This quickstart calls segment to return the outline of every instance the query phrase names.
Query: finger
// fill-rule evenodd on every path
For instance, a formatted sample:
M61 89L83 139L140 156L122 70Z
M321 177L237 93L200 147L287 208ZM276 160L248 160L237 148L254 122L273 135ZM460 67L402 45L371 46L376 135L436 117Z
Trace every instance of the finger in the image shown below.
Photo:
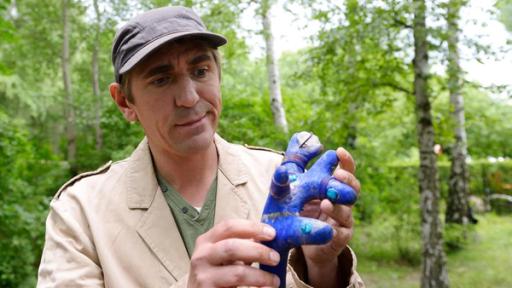
M283 163L289 168L291 173L303 173L305 168L311 159L317 156L322 151L323 147L319 140L317 136L309 132L301 132L299 133L295 133L290 140L285 154L285 158Z
M262 223L241 219L233 219L224 221L214 226L212 229L198 237L197 242L200 243L213 243L230 238L253 239L257 241L265 241L272 240L275 236L276 232L272 226Z
M271 195L278 199L281 199L285 197L290 193L289 176L287 169L284 165L278 167L277 168L274 173L272 180L271 191Z
M333 228L335 232L332 241L328 244L330 248L338 254L347 246L353 234L353 228L339 227L335 227Z
M325 244L332 239L333 231L330 225L322 221L316 219L303 217L297 217L286 217L279 220L282 222L275 226L283 227L279 232L276 238L277 242L280 242L277 247L281 246L286 247L297 247L301 245L316 244Z
M328 223L332 226L334 232L332 240L328 243L327 243L326 247L336 253L340 253L342 249L344 249L352 237L353 229L353 219L351 211L351 207L343 205L334 205L327 200L323 200L321 204L323 215L330 215L326 221Z
M211 246L208 262L214 265L218 265L231 264L240 261L247 263L257 262L260 263L273 266L279 262L280 258L279 254L273 250L260 243L255 242L251 240L232 238L220 241Z
M361 187L359 180L351 173L350 172L339 167L337 167L333 173L333 177L342 182L345 183L350 186L359 194Z
M341 147L339 147L336 151L337 156L340 161L340 167L345 170L349 171L350 173L354 174L356 170L356 167L355 162L351 155L348 151Z
M309 171L309 173L315 174L316 173L326 174L330 175L336 166L338 162L338 158L335 151L333 150L328 150L315 162Z
M332 203L339 204L350 205L354 204L357 200L357 192L350 186L332 177L327 184L327 186L324 191L321 191L323 195L321 195L323 199L328 198Z
M317 218L319 217L321 212L320 208L320 204L321 200L315 199L314 199L305 204L300 212L300 216L312 218Z
M352 207L345 205L334 205L329 201L325 200L321 202L320 207L321 211L333 220L336 224L342 227L349 228L353 227L353 220Z
M318 137L312 133L303 131L293 135L289 145L287 151L294 151L306 157L308 161L315 157L322 151L323 147Z
M249 286L264 287L262 286L279 287L280 282L278 277L273 274L254 267L242 265L228 265L226 266L220 266L210 272L208 276L213 287L228 287Z
M297 136L296 140L297 139L299 146L298 148L301 149L309 151L314 151L318 152L321 150L322 146L318 137L312 133L303 131L296 134Z

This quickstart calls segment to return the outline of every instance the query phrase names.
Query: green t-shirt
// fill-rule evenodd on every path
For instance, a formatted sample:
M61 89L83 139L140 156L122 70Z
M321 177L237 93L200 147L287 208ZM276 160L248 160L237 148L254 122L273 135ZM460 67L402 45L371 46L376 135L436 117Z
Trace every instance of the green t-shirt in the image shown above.
M214 223L215 210L217 186L217 176L213 181L209 189L207 197L199 212L197 208L192 206L170 185L158 174L157 179L160 187L171 210L190 258L194 250L197 237L212 228Z

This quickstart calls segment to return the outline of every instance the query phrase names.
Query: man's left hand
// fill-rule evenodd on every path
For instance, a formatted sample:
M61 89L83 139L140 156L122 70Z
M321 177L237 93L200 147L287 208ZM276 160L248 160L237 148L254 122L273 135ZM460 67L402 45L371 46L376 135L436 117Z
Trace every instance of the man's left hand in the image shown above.
M342 205L333 205L328 199L321 200L313 200L306 205L301 213L301 216L316 218L330 224L334 230L334 235L331 241L323 245L306 245L302 246L308 268L308 276L310 284L316 287L329 287L336 282L336 271L338 263L338 257L345 248L352 237L353 229L353 225L352 206ZM350 186L359 194L360 190L360 183L354 175L355 171L355 163L349 152L340 147L336 151L339 161L338 165L332 175L338 180ZM332 275L333 279L328 279L327 275Z

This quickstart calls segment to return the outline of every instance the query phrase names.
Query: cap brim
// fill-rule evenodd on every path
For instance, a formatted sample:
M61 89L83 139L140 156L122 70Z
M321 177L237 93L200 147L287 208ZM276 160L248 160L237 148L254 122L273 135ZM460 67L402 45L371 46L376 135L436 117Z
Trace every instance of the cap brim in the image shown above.
M206 40L209 43L216 48L223 45L227 44L227 39L221 35L213 33L207 32L184 32L182 33L176 33L164 36L151 42L135 53L119 70L119 74L123 74L131 69L144 58L150 54L158 48L164 44L170 41L185 37L192 37Z

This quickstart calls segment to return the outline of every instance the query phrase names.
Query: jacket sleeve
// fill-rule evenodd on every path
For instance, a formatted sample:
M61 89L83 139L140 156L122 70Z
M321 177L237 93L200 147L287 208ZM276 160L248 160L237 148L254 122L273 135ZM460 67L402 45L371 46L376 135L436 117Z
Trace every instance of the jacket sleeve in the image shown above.
M104 287L102 271L83 210L78 201L72 196L66 195L52 200L50 210L46 224L46 235L45 242L38 274L38 280L37 287Z
M357 260L353 251L347 246L338 257L338 277L340 277L342 281L340 282L344 283L342 287L353 288L365 288L364 283L358 273L356 272ZM311 286L305 283L307 278L307 267L304 256L301 249L291 249L288 264L287 283L287 287L292 288L292 287L303 288L311 288Z

